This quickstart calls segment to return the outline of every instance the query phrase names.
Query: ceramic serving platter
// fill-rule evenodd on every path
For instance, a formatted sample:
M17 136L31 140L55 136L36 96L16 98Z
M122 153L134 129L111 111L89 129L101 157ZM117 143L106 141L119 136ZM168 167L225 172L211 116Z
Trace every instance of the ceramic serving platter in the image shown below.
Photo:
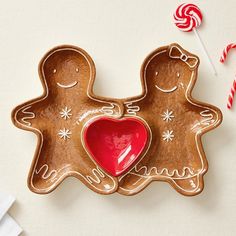
M222 122L222 115L219 109L211 105L197 101L191 97L191 93L197 78L197 71L199 63L199 58L185 50L177 44L173 44L156 49L146 58L141 69L142 94L138 96L124 99L114 99L97 96L93 92L93 86L95 78L95 66L90 56L83 49L73 46L65 45L54 48L45 55L39 65L39 74L45 93L40 97L24 103L16 107L12 114L13 123L19 128L34 132L38 138L38 143L28 177L28 185L31 191L42 194L51 192L67 177L72 176L77 178L93 191L103 194L110 194L116 192L125 195L132 195L141 191L150 183L155 180L168 182L180 193L189 196L195 195L201 192L203 188L203 177L208 167L201 140L203 134L217 127Z

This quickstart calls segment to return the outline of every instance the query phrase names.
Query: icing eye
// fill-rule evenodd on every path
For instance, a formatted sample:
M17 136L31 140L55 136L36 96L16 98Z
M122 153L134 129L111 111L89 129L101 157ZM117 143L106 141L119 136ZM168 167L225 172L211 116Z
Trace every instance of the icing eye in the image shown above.
M78 73L79 72L79 68L77 68L74 70Z
M55 68L53 71L54 75L57 71Z
M177 73L177 78L181 77L180 76L180 73L178 71Z
M157 71L156 70L155 75L158 76L159 72Z

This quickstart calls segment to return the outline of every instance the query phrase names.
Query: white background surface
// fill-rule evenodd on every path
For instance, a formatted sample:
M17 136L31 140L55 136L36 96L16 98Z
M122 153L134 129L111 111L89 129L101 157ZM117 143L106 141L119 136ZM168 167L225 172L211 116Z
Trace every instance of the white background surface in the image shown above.
M204 15L204 22L198 30L207 47L218 72L218 77L214 77L194 34L180 32L172 22L172 13L181 1L165 0L132 1L110 0L91 1L85 0L9 1L0 0L0 159L0 188L16 196L17 201L10 213L15 218L25 231L23 235L38 236L66 235L71 236L102 236L111 235L115 236L126 235L132 236L149 235L236 235L236 147L236 109L230 112L226 108L228 92L236 72L236 52L232 51L227 64L222 66L219 62L219 57L225 45L230 42L236 42L236 0L222 1L218 0L194 1L201 8ZM167 184L155 182L140 194L133 197L126 197L116 194L105 196L95 194L75 179L68 179L52 194L41 196L31 193L26 186L27 175L36 145L36 135L16 128L11 123L10 115L13 107L42 93L42 88L37 73L38 61L50 48L64 43L77 45L86 50L94 59L97 69L96 93L103 96L124 97L139 94L141 90L139 75L141 63L148 54L157 47L176 41L189 51L198 55L201 59L199 78L193 95L200 100L214 104L223 109L224 121L220 127L204 136L203 141L209 164L209 171L205 177L205 190L198 196L189 198L181 196Z

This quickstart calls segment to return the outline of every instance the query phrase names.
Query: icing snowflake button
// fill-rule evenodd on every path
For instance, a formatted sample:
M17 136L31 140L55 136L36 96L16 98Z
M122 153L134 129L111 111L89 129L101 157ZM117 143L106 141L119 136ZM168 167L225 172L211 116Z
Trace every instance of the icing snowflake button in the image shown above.
M204 187L203 176L207 172L208 166L201 139L202 135L220 125L222 119L222 115L219 109L211 105L193 99L191 93L197 78L199 58L185 50L177 44L172 44L157 49L146 58L141 68L141 77L142 91L141 95L124 99L107 98L95 95L92 90L95 79L95 66L90 56L83 49L69 45L58 46L49 51L42 59L39 65L39 74L44 90L43 95L17 106L12 113L13 123L19 128L33 132L37 135L38 143L28 176L28 185L31 191L41 194L52 192L66 177L76 177L92 191L103 194L110 194L116 192L125 195L134 195L146 188L153 181L165 181L181 194L188 196L199 194Z

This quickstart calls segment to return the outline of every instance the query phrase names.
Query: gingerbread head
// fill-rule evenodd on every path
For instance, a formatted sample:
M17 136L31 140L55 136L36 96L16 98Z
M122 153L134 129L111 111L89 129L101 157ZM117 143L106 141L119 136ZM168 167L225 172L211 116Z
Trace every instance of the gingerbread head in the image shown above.
M95 74L95 68L92 60L88 54L84 51L75 47L69 46L64 46L63 48L59 47L53 49L47 53L41 61L39 67L39 71L40 75L43 79L46 85L45 86L49 93L52 93L55 97L62 96L86 96L86 95L90 80L94 80ZM73 93L69 92L73 89Z
M161 96L164 94L172 94L175 92L184 99L186 99L185 94L187 89L196 77L197 73L197 69L199 64L199 60L197 56L191 54L176 44L174 44L167 47L163 47L152 53L144 62L142 71L141 75L147 87L147 96Z

